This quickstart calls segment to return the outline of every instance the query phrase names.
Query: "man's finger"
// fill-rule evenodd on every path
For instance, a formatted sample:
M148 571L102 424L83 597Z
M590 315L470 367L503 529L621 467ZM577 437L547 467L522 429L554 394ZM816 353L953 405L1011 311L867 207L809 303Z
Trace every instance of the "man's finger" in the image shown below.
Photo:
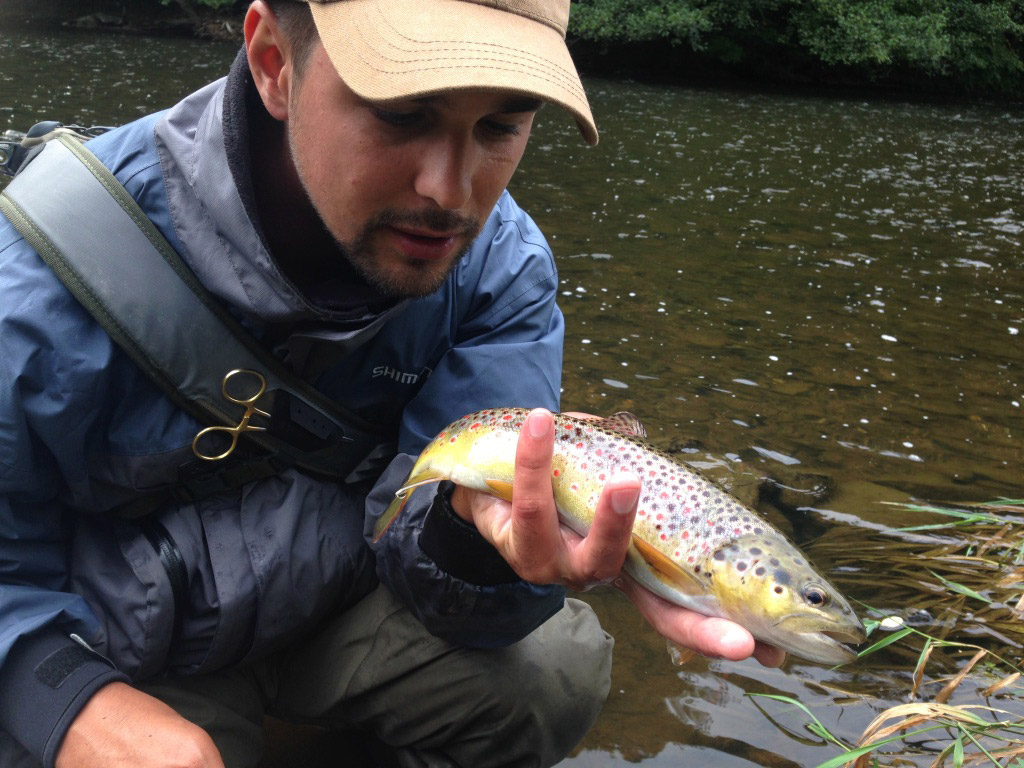
M696 651L705 656L737 661L750 657L755 651L755 641L751 634L741 626L725 619L705 616L669 603L638 584L629 577L616 581L616 586L624 591L658 633L677 644Z
M779 648L756 640L755 649L753 655L756 660L763 666L773 668L781 667L785 663L787 656L786 652Z
M554 504L551 479L551 463L554 441L554 419L551 413L543 409L536 409L529 414L524 422L517 444L512 509L510 552L515 561L511 563L520 575L531 580L552 576L560 541L557 514Z
M590 585L612 579L620 572L631 537L631 533L641 487L638 479L631 475L615 475L607 482L595 510L594 521L588 534L574 552L572 565L574 572L570 578L571 582Z

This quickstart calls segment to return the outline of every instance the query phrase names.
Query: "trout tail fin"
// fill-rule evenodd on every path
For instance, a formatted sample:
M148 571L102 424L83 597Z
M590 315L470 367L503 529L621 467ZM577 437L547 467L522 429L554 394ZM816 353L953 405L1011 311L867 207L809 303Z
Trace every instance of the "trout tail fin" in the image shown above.
M421 486L442 480L446 477L429 469L417 473L414 468L406 482L395 494L394 498L381 516L375 523L372 541L376 544L399 515L415 489Z

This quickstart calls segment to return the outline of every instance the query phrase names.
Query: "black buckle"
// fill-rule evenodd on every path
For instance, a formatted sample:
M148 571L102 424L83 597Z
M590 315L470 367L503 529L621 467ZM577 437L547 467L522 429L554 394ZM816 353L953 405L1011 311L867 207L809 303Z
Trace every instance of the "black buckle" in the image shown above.
M240 455L236 453L225 459L215 463L194 458L178 467L178 481L173 490L174 497L180 501L193 503L219 493L237 489L250 482L279 474L294 463L278 454L260 456Z
M352 442L353 438L346 435L339 424L326 416L322 412L285 390L277 388L274 392L270 424L268 432L296 449L306 452L314 452L322 450L338 442Z

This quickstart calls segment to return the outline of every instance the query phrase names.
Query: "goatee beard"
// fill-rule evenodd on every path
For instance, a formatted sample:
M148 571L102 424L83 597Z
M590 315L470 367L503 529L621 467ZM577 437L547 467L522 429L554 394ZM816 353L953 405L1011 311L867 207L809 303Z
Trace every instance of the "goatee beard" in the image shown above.
M431 210L416 212L403 212L387 208L371 218L353 241L337 243L344 257L363 278L386 297L396 299L417 298L429 295L437 291L471 247L481 228L479 221L445 210ZM395 274L383 268L375 257L372 238L379 232L392 227L443 232L447 234L458 232L465 242L443 265L432 261L408 260L401 273Z

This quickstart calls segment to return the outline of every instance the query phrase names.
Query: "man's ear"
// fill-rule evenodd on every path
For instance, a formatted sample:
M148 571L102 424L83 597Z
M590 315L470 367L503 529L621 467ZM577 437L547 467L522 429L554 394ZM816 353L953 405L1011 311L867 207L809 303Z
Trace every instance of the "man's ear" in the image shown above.
M250 5L244 21L244 36L248 62L255 84L265 107L274 118L283 121L287 119L288 115L290 89L295 85L290 46L275 16L265 2L258 0Z

